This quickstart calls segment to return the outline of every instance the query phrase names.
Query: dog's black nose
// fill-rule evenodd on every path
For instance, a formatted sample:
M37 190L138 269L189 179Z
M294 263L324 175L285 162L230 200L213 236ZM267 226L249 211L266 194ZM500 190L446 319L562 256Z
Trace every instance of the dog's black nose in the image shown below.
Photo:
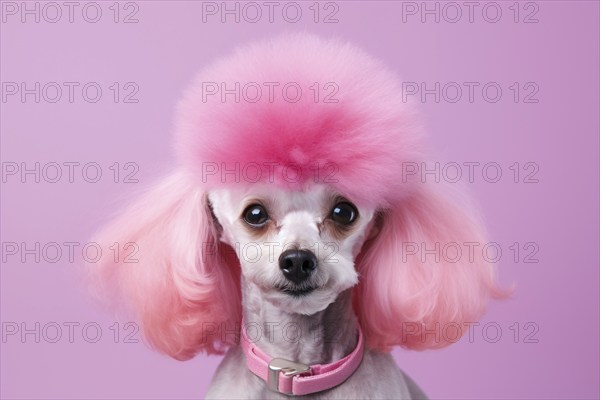
M315 255L311 251L305 250L286 250L279 256L279 265L285 277L294 283L298 284L307 279L315 268L317 267L317 260Z

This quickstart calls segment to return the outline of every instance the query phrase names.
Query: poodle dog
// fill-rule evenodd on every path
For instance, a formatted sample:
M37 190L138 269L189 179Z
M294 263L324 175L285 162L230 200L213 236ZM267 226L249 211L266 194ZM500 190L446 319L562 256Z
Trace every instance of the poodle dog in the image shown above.
M113 292L102 295L133 308L147 342L155 349L182 361L199 353L226 354L207 393L208 398L281 398L304 395L314 398L426 398L420 388L398 368L389 352L395 346L416 349L441 348L459 339L462 324L479 318L489 298L502 296L493 268L477 251L451 258L429 254L447 244L483 243L486 237L469 201L454 188L406 174L406 165L415 166L427 159L421 130L412 108L402 98L400 81L381 63L350 44L298 32L244 47L200 72L178 106L174 135L179 167L153 187L97 235L96 241L109 248L115 244L132 250L120 258L107 249L101 262L92 267L96 286ZM458 335L439 335L451 326Z

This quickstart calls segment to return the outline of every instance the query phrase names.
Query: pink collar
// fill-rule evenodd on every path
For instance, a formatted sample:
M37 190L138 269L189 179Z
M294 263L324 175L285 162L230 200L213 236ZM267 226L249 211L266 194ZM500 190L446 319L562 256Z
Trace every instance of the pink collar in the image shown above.
M280 358L271 358L247 338L246 330L242 328L241 343L246 359L248 369L253 373L266 382L269 388L274 391L290 395L306 395L330 389L344 382L354 373L362 361L364 350L363 334L359 326L358 331L358 342L356 348L345 357L335 362L328 364L307 365Z

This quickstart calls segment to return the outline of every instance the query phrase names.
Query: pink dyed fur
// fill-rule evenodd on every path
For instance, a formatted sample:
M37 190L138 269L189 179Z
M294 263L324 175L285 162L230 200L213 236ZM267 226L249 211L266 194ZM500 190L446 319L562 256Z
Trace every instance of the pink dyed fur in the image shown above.
M493 266L483 258L482 247L487 242L480 223L469 201L449 186L424 184L408 198L383 211L381 219L381 230L377 237L364 244L355 266L362 278L354 293L354 307L366 335L367 345L371 348L386 351L397 345L413 349L439 348L452 344L457 327L463 334L469 327L463 324L477 321L484 311L489 297L502 298L508 293L497 286ZM460 247L462 254L459 259L450 251L436 259L434 254L424 254L423 249L435 249L436 243L440 248L453 243ZM477 244L471 256L465 242ZM412 254L409 246L418 246L417 254Z
M144 331L144 337L152 347L177 359L189 359L199 351L210 353L222 353L228 345L234 343L234 336L214 332L207 341L206 327L234 329L241 316L241 302L239 290L239 264L231 252L226 252L216 240L216 234L203 192L193 184L185 172L176 172L150 190L99 234L94 240L104 248L101 263L90 265L92 283L99 295L113 302L115 306L132 306ZM123 250L129 242L137 245L137 252L130 247L120 253L115 263L115 253L109 249L115 242Z
M213 162L231 171L238 165L274 163L278 165L273 175L276 182L294 189L315 182L313 168L322 167L320 181L325 180L358 203L373 205L392 204L412 189L401 180L402 162L420 161L421 157L421 133L410 106L402 100L401 85L397 78L381 63L350 44L335 40L323 40L311 34L283 35L275 39L237 49L233 54L201 71L179 105L176 134L176 145L181 159L187 167L197 172L200 180L203 163ZM227 89L257 83L263 87L261 99L254 103L228 95L223 102L220 95L203 96L202 87L210 82L225 83ZM289 83L300 85L302 92L300 100L294 103L283 99L282 88ZM285 166L302 167L303 181L287 183L282 170ZM207 187L221 186L233 183L234 176L228 175L225 183L220 175L209 176ZM265 82L279 82L271 102ZM333 176L328 176L327 162L339 168ZM321 89L315 102L314 83ZM331 94L338 89L329 100L338 102L326 102L325 94ZM262 176L265 181L270 175L264 169ZM294 89L288 89L290 98L294 97ZM334 84L325 89L328 83Z

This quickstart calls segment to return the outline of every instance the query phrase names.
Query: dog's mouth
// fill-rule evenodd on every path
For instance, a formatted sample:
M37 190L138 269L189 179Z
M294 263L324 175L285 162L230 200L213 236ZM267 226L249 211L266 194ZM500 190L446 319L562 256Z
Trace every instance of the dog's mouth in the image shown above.
M280 287L279 290L284 293L291 296L296 297L300 297L308 295L316 289L315 287L290 287L284 286L286 287Z

